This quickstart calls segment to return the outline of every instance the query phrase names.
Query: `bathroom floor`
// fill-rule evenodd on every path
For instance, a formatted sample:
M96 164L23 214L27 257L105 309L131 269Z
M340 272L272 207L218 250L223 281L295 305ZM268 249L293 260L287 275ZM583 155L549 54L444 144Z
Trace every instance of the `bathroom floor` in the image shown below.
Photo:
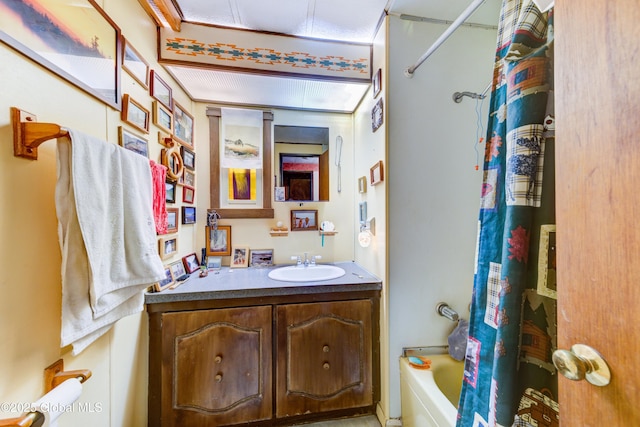
M296 426L313 427L381 427L380 423L375 415L371 415L369 416L365 416L353 418L337 420L327 421L318 422L309 424L300 424Z

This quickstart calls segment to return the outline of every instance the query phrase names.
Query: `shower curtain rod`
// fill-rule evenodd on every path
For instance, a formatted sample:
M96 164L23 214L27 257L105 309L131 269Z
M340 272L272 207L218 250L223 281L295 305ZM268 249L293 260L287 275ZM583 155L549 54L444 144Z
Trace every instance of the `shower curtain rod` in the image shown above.
M416 69L434 52L440 47L449 36L475 12L486 0L474 0L450 26L445 31L433 44L416 62L415 64L405 69L404 73L407 78L411 78Z

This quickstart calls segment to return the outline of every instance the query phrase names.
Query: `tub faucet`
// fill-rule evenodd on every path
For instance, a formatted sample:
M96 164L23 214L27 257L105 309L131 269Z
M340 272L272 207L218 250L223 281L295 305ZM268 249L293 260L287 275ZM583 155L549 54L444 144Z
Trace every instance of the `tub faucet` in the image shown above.
M452 321L457 322L459 318L459 316L457 312L446 303L442 302L438 304L437 303L436 309L437 313L442 316Z

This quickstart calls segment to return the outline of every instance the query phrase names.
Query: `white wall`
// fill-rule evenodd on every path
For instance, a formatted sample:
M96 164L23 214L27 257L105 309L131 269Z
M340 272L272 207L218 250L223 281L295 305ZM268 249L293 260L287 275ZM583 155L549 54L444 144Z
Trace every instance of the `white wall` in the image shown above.
M373 43L373 74L380 68L382 79L381 90L377 97L373 97L372 88L367 92L353 115L355 148L353 163L353 179L345 184L354 189L354 197L352 201L354 222L353 235L356 261L383 280L383 289L381 294L380 327L381 389L381 400L378 406L378 418L383 422L388 418L389 408L388 365L388 293L387 278L388 254L387 247L388 225L387 215L388 205L388 178L381 183L374 186L370 186L370 168L379 161L383 161L383 173L387 175L387 145L388 117L387 82L388 76L386 44L388 17L380 27ZM367 216L375 218L375 235L369 247L363 249L357 242L357 235L359 231L359 215L358 206L359 202L367 202ZM372 109L380 99L383 104L383 124L374 132L372 128ZM357 191L357 179L363 175L367 182L365 194Z
M389 242L388 246L389 262L389 333L390 417L400 417L400 401L398 359L404 346L446 345L448 335L456 325L435 313L437 302L446 301L467 319L472 288L478 212L482 171L475 171L476 157L474 146L477 139L476 101L466 98L459 104L452 102L452 94L457 91L482 92L491 80L496 36L495 31L465 27L459 28L415 73L411 80L402 73L419 58L446 28L442 25L407 21L390 16L389 44L388 109L388 168ZM483 145L478 148L480 169L485 149ZM486 124L486 105L481 123Z
M117 323L112 330L76 357L71 356L69 348L60 348L61 291L60 267L61 258L57 234L57 221L54 203L54 189L56 182L56 143L50 140L39 147L39 158L35 161L14 157L9 109L14 106L35 114L40 122L50 122L76 129L114 144L118 144L118 127L125 125L120 119L120 112L104 104L8 47L0 43L0 159L0 199L4 205L0 212L0 234L3 238L0 255L0 267L3 272L0 282L0 340L3 344L0 360L0 402L33 402L44 393L43 369L60 358L64 359L66 369L90 369L94 375L85 384L81 402L100 405L100 411L95 413L75 411L60 418L60 426L89 425L99 427L146 426L147 385L147 330L146 313L130 316ZM174 98L183 106L192 111L192 102L155 60L157 48L155 25L137 2L125 0L104 0L98 2L121 29L123 34L172 88ZM122 90L151 111L152 101L148 92L123 71ZM152 124L148 135L150 158L158 160L161 146L157 142L157 128ZM184 227L179 236L183 248L194 247L195 230ZM21 410L6 412L4 406L0 411L0 419L19 414Z

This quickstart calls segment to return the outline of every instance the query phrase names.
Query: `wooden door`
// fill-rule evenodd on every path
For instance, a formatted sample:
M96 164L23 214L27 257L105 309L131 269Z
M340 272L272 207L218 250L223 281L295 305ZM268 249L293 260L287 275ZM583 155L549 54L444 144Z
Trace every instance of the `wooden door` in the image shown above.
M272 306L188 311L162 314L162 339L161 422L161 426L187 426L192 427L221 426L270 419L272 415L272 343L271 339L272 321Z
M598 388L584 381L575 382L558 377L561 426L640 426L640 341L637 324L640 312L640 133L640 3L636 0L586 0L582 1L556 0L555 5L555 64L557 212L558 318L558 348L567 349L577 343L589 345L601 353L610 366L612 377L610 385Z
M372 300L355 300L347 301L281 305L277 307L277 357L276 380L276 417L285 417L370 406L374 405L372 335Z

